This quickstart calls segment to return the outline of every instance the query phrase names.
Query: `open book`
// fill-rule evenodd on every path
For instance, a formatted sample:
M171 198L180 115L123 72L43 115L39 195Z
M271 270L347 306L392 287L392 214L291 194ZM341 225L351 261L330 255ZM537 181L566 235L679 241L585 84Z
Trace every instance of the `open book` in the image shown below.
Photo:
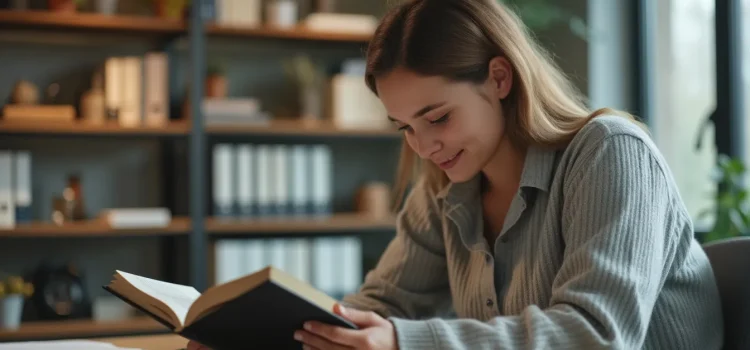
M293 338L294 331L301 329L304 322L314 320L354 329L355 325L332 312L336 300L307 284L280 270L269 266L254 273L208 289L202 294L192 287L160 281L117 270L111 282L104 289L154 318L176 333L215 349L233 348L257 344L277 348L300 346Z

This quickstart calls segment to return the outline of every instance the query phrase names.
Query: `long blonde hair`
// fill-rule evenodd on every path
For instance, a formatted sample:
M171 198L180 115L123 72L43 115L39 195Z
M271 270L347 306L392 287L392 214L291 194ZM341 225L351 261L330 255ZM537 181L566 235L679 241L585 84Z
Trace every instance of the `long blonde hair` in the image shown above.
M532 37L529 31L515 13L495 0L412 0L393 8L384 16L369 45L367 55L366 84L377 95L375 79L397 67L402 67L426 76L441 76L453 81L482 83L488 78L488 64L493 57L504 56L514 69L513 86L509 95L502 103L508 137L515 146L531 145L556 148L565 146L590 119L608 112L634 118L625 113L604 109L592 112L587 109L584 98L562 72L549 55ZM404 139L396 182L397 204L401 203L406 189L419 175L423 175L429 189L437 191L449 182L443 172L430 162L420 162Z

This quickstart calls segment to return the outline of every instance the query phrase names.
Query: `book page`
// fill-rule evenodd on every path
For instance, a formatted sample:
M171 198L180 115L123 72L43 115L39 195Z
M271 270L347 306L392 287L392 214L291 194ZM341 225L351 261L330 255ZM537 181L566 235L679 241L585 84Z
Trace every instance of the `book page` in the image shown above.
M192 304L201 294L193 287L170 283L144 277L131 274L118 270L117 273L129 282L132 286L153 297L165 303L172 309L179 319L182 324L184 324L185 318Z

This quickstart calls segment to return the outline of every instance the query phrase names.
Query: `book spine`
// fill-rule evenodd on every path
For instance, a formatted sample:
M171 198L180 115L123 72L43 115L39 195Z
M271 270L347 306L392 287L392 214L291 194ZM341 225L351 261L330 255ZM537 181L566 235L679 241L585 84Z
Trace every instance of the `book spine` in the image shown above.
M273 194L275 209L274 214L278 216L285 216L289 214L289 210L288 210L290 201L289 190L289 160L287 146L283 145L277 145L273 146L274 154L273 162L274 164L273 175Z
M332 213L332 160L331 151L329 147L325 145L315 145L312 149L312 157L313 199L313 213L316 215L328 215Z
M122 89L122 103L120 107L120 113L118 117L119 124L124 127L136 127L142 125L142 73L142 58L138 57L130 56L122 59L122 80L123 84Z
M215 283L216 284L222 284L243 276L244 276L246 271L243 270L244 260L244 246L241 241L228 239L226 240L217 240L216 245Z
M13 153L14 159L13 170L14 174L13 178L14 184L15 218L16 223L27 223L32 221L32 170L31 160L32 162L31 152L27 151L17 151Z
M144 124L150 126L164 126L168 122L169 104L168 59L166 54L161 52L148 52L144 58L144 82L143 86L144 94Z
M105 107L107 119L112 120L118 120L123 102L123 89L124 71L122 58L118 57L111 57L106 60L104 65L105 89Z
M310 185L310 168L307 161L309 158L307 147L303 145L296 145L292 147L291 164L291 176L292 180L290 186L291 192L292 214L297 215L304 215L309 213L309 205L311 196Z
M266 145L260 145L257 147L256 160L256 166L258 179L257 184L257 212L258 216L265 217L271 215L273 207L271 201L272 175L272 166L270 154L270 147Z
M256 187L255 174L256 170L254 166L254 146L250 144L238 145L237 154L237 179L238 191L237 189L239 217L253 217L256 213L255 203L256 201L256 195L255 191Z
M243 241L244 253L244 257L243 274L246 275L256 272L268 265L270 260L266 255L266 244L264 239L247 239Z
M234 147L229 144L216 144L213 150L213 192L214 216L221 217L230 217L234 215L235 193L235 183L233 173Z
M13 157L11 151L0 151L0 228L13 228L15 225L15 207L13 191Z

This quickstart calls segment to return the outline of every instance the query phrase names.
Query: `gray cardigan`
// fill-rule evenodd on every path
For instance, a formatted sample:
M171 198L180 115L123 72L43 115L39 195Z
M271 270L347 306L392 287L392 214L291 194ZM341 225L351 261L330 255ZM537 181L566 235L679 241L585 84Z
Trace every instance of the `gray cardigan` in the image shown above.
M359 292L344 299L345 305L376 312L393 321L401 349L720 349L723 331L719 297L709 262L693 235L693 228L667 164L645 132L625 118L604 116L593 119L564 150L555 151L532 148L527 152L519 190L510 207L498 239L491 248L484 238L478 177L465 183L452 184L439 193L430 193L419 183L414 187L398 217L397 232L375 269L369 272Z

